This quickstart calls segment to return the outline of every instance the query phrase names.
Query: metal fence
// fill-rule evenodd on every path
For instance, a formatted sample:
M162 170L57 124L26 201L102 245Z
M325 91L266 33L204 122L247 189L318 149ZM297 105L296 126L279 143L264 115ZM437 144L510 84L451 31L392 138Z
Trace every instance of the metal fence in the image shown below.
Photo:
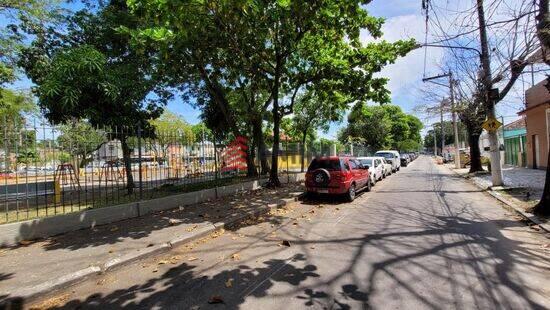
M0 197L0 203L4 216L0 216L0 224L125 203L218 186L240 181L246 176L245 141L240 139L230 142L214 143L203 135L198 140L178 131L161 132L155 131L148 132L138 127L96 128L78 123L70 125L54 126L39 121L18 123L0 120L3 125L0 131ZM303 145L282 141L278 157L278 167L280 172L298 172L302 170L302 153L305 170L313 157L342 154L367 155L367 151L358 146L339 146L335 143L319 142ZM255 158L256 170L260 170L260 155L256 151ZM268 146L266 157L270 165L272 147Z

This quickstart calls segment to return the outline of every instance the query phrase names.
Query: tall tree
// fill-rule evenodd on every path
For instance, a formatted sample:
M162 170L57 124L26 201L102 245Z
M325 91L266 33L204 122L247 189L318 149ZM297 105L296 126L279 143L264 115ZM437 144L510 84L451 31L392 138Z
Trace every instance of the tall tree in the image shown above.
M548 67L550 64L550 25L549 2L548 0L538 0L537 27L537 35L542 47L542 54L544 62ZM550 152L548 152L547 166L545 184L542 196L539 203L534 207L532 211L538 214L546 215L550 215ZM547 78L546 87L550 93L550 75Z
M130 158L131 150L127 139L137 134L137 125L140 124L144 133L153 133L148 120L160 117L169 94L163 91L158 91L152 96L160 82L153 63L154 59L146 50L136 50L131 47L129 36L113 30L123 25L130 26L137 22L128 12L125 2L121 0L113 0L94 11L86 9L78 12L69 18L66 31L37 37L30 48L24 50L22 64L28 75L37 86L35 92L39 99L39 105L51 123L64 123L72 119L87 119L91 125L111 128L113 132L111 137L120 140L126 172L128 193L132 193L134 186Z
M390 98L384 87L386 80L382 78L374 78L373 74L413 48L415 42L405 41L390 43L383 41L362 45L359 38L360 30L365 30L375 38L382 36L380 29L384 20L370 16L364 8L365 1L324 0L306 1L208 1L188 0L175 3L157 0L132 0L128 2L137 14L146 17L146 24L137 37L143 36L170 43L165 46L182 55L194 65L197 73L190 77L188 73L182 74L188 77L185 81L195 80L194 85L204 86L212 100L216 103L234 132L238 133L234 114L227 99L227 90L235 88L241 78L258 80L256 84L270 94L267 101L262 103L270 112L273 125L272 167L270 171L270 183L276 187L280 184L277 170L280 139L280 123L283 116L292 114L296 96L309 85L324 83L336 89L342 89L358 98L383 102ZM177 55L169 60L183 58Z

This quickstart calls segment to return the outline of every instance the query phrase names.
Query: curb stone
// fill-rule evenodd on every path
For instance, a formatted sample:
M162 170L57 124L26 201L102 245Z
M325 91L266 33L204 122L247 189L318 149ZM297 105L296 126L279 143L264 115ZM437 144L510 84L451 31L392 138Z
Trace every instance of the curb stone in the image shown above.
M269 213L271 210L283 207L290 203L297 201L304 194L302 193L292 198L288 198L284 199L280 202L266 205L252 212L247 212L232 219L226 222L214 223L208 224L194 231L192 235L185 237L181 236L154 246L145 248L135 252L111 259L104 263L99 265L93 265L53 280L48 281L38 285L24 288L18 290L19 294L0 303L0 309L19 309L19 303L22 301L29 303L40 297L75 284L82 282L88 278L99 274L112 271L139 260L166 252L170 250L174 247L200 239L222 228L229 227L242 221L252 216L260 216Z
M506 199L496 192L489 188L483 186L474 180L465 177L451 168L445 166L445 167L464 179L469 181L479 188L510 208L522 217L539 226L543 230L550 233L550 224L543 222L537 218L534 214L526 212L512 202Z

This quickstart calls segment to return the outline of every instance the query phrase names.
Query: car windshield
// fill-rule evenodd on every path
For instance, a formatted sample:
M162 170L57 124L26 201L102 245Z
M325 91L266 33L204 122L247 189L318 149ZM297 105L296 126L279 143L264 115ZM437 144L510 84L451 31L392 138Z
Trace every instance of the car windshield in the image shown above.
M380 156L388 159L392 159L394 156L394 154L393 153L385 152L380 152L375 154L378 156Z
M325 169L329 171L337 171L341 170L341 165L340 160L336 159L313 159L308 169L310 171L312 171L318 169Z
M359 160L363 166L369 165L367 166L371 167L373 166L372 164L373 160L371 159L359 159Z

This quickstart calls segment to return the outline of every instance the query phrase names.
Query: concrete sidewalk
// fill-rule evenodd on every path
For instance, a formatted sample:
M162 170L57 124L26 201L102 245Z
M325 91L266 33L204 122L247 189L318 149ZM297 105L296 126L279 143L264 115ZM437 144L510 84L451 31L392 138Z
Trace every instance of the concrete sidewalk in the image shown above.
M469 168L456 169L453 163L449 163L444 165L456 174L468 179L478 187L486 192L525 218L536 224L545 231L550 232L550 221L539 217L527 211L530 206L534 205L541 196L543 191L546 171L540 170L523 168L519 167L503 166L504 181L506 186L502 188L491 188L491 174L487 172L472 174L469 173ZM523 196L525 192L529 192L530 201L527 201L522 197L516 197L507 193L507 190L520 190L521 195L515 196Z
M149 215L91 229L81 230L16 247L0 249L0 303L18 298L30 299L44 293L81 280L88 276L109 270L148 256L169 250L171 247L204 237L222 228L241 221L250 216L266 213L271 209L295 200L302 191L300 184L290 184L277 190L263 189L208 202L155 213Z

